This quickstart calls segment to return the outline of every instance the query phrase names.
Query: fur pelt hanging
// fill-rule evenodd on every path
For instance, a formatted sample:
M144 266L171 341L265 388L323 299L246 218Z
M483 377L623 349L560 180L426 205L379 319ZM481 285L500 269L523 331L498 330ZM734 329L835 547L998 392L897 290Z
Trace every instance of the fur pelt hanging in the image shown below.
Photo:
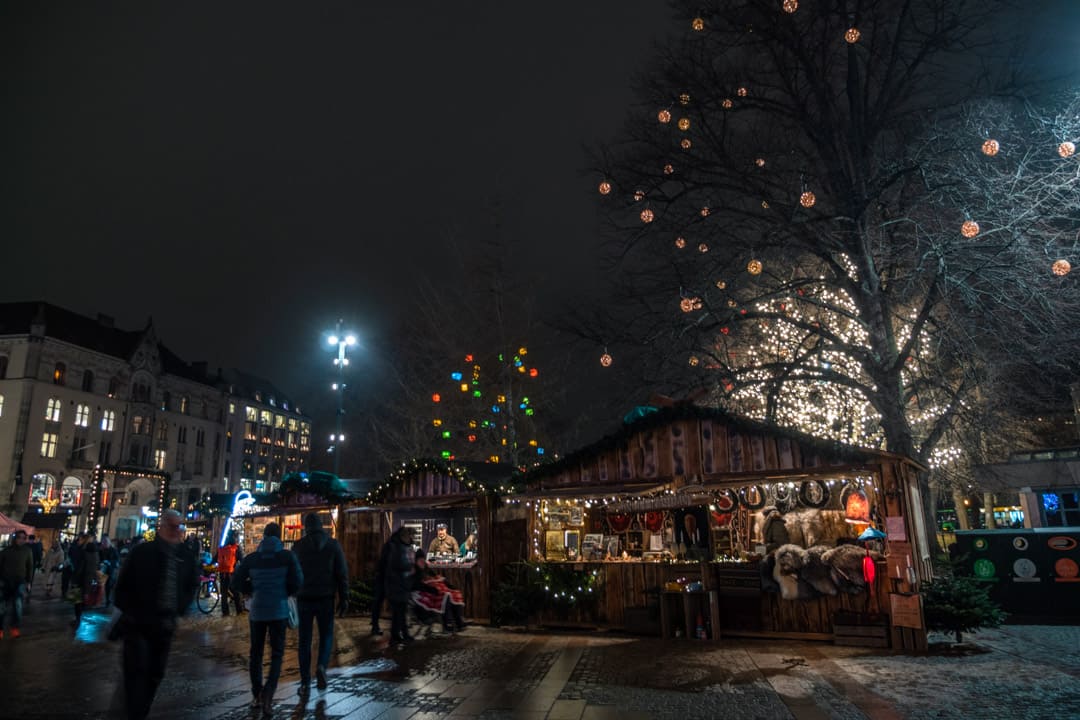
M866 590L866 583L863 576L862 560L867 554L867 550L859 546L846 544L828 550L822 557L823 562L829 567L832 579L839 591L856 594ZM875 551L870 551L870 557L876 561L881 559L881 554Z
M812 586L800 577L808 558L807 551L795 544L786 544L779 547L775 552L775 566L773 570L773 578L779 586L781 597L786 600L805 599L813 597L816 593Z

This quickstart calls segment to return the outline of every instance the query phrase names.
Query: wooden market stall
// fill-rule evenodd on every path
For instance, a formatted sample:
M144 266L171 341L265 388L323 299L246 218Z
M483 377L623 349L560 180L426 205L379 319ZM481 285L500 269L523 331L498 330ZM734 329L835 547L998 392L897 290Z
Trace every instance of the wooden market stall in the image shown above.
M903 457L821 441L692 404L679 404L654 411L624 425L621 431L527 474L525 498L532 557L561 588L589 585L599 594L588 614L597 625L675 636L725 636L796 637L909 648L926 645L917 586L929 576L931 544L924 525L917 482L918 466ZM763 510L776 506L789 541L766 553Z
M437 526L445 523L447 532L459 546L471 533L476 539L476 549L470 554L437 554L429 557L429 563L465 594L465 618L485 622L489 619L494 546L491 521L493 491L511 480L512 468L504 465L455 461L417 459L402 464L359 505L348 508L344 516L342 543L351 568L355 568L358 577L373 578L381 547L400 526L409 525L415 529L418 547L427 551L437 534Z

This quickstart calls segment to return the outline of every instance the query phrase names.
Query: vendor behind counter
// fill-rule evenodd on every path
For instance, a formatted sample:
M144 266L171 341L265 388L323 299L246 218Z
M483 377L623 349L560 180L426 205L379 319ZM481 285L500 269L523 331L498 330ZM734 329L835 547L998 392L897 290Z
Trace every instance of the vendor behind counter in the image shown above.
M448 527L446 523L438 523L436 527L436 535L428 546L428 556L443 555L451 555L455 556L459 555L460 547L457 541L448 531Z

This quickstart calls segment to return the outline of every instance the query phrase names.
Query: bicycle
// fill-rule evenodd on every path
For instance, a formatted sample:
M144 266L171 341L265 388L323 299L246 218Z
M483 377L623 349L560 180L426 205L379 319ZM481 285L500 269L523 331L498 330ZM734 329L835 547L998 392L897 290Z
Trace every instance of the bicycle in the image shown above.
M197 608L205 614L211 613L218 605L220 601L220 592L218 584L216 566L204 566L202 574L200 578L200 585L196 600Z

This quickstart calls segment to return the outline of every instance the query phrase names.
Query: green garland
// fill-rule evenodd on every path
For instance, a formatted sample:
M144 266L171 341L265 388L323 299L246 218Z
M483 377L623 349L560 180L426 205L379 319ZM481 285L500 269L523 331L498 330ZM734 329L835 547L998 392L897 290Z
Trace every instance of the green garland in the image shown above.
M388 475L383 482L367 494L366 503L374 505L381 503L392 489L416 474L429 472L433 474L452 477L462 484L469 491L477 495L488 495L496 498L518 492L523 485L523 474L518 467L514 469L508 482L495 486L488 485L475 478L464 465L442 459L430 458L414 458L402 464Z

